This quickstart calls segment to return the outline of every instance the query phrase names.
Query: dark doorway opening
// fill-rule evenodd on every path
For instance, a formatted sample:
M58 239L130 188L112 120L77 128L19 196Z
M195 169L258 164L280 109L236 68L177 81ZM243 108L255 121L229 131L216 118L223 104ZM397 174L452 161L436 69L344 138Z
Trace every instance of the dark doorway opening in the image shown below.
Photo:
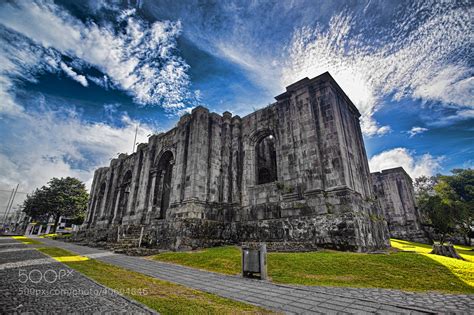
M256 146L256 155L257 159L256 163L257 167L257 184L264 184L276 181L277 179L277 166L276 159L275 140L272 135L269 135L261 139L260 139Z
M166 212L169 207L170 201L171 189L172 175L174 163L173 155L170 151L166 151L161 157L158 163L157 168L157 172L155 184L153 203L155 206L159 206L160 209L159 218L163 220L166 216Z
M122 182L120 188L120 193L119 206L117 216L119 222L121 222L123 217L123 216L126 212L127 207L130 194L130 190L132 179L132 173L129 169L125 174L122 180Z

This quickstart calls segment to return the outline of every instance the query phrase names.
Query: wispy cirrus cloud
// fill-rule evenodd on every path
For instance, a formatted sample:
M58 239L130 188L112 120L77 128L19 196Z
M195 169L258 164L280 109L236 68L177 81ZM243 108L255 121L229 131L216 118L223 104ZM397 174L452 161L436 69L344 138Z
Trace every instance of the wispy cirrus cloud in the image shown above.
M24 38L16 37L39 51L47 52L50 58L48 64L56 70L62 70L69 76L86 87L87 78L62 61L61 57L65 56L82 62L101 71L114 85L130 94L138 104L160 105L167 110L172 111L186 108L188 102L192 104L194 97L187 72L188 66L184 60L177 55L176 40L181 32L181 22L161 21L149 23L137 17L134 10L123 10L116 18L115 24L124 25L124 29L116 29L112 23L100 25L92 21L83 22L50 1L20 2L16 3L5 3L0 6L0 23L3 27L2 33L13 32L23 35ZM41 62L30 65L30 72L39 71L42 66L46 65L46 60L39 58ZM21 62L10 60L14 65L23 64L25 58L20 58ZM12 45L9 41L3 40L2 45ZM7 59L12 59L7 55L3 55Z
M313 76L329 70L362 113L362 128L366 135L384 134L388 129L384 126L380 127L372 117L383 103L383 98L387 97L396 100L407 98L438 102L440 106L455 105L459 111L460 118L466 107L474 107L473 98L474 83L469 63L473 55L466 50L471 42L471 23L468 12L472 12L472 8L460 6L454 2L412 2L393 23L393 29L385 33L370 25L356 27L356 20L366 17L342 12L332 18L327 28L319 27L305 27L296 31L289 46L289 61L284 71L283 81L287 84L303 76ZM363 35L376 31L381 32L375 39Z
M330 1L322 1L317 7L312 0L272 2L228 1L200 6L191 12L179 7L191 27L185 32L198 46L212 54L236 64L246 71L255 84L264 86L270 95L277 95L285 86L305 77L313 77L329 71L360 110L362 117L361 121L364 134L370 136L387 134L392 128L376 121L375 114L384 106L391 106L401 100L420 100L433 103L440 108L455 107L457 113L451 113L449 119L439 118L447 124L464 119L473 105L473 95L474 85L472 73L471 23L470 18L473 14L472 4L468 1L416 1L412 2L390 1L360 1L353 3ZM420 108L421 115L429 116L431 111Z
M133 11L125 11L117 19L125 29L115 29L113 24L100 25L91 21L83 22L71 15L67 11L50 1L0 3L0 134L4 135L0 149L0 186L4 189L20 183L20 190L28 192L46 183L51 177L74 176L90 184L94 170L109 163L109 159L119 152L131 152L136 127L139 122L131 119L126 113L117 111L117 107L106 107L104 114L112 123L87 121L70 101L53 101L49 96L38 93L33 96L31 91L26 92L21 89L24 82L38 82L38 76L43 73L63 73L86 87L92 82L99 83L108 88L118 88L130 94L137 103L161 106L170 113L186 109L188 105L185 101L195 96L189 89L189 79L186 73L188 66L176 53L176 39L180 32L180 24L168 21L148 23L135 16ZM146 142L146 136L154 131L150 125L140 123L137 141ZM88 67L101 71L104 77L95 80L84 72ZM17 100L19 95L23 97L22 101ZM7 200L0 200L1 205Z

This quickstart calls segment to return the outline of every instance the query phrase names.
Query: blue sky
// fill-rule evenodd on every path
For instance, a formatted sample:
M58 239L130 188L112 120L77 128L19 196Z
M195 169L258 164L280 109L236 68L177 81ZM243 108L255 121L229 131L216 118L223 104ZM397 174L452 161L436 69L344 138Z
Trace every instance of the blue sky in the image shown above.
M90 185L94 169L105 165L120 152L132 152L134 131L138 125L138 142L146 142L147 135L172 128L180 115L199 104L219 113L229 110L235 114L244 115L268 104L292 82L329 71L357 106L362 114L361 122L372 171L401 165L414 177L448 172L454 167L473 167L474 139L473 56L469 15L474 14L471 1L303 1L43 1L4 1L0 5L0 131L2 142L0 149L0 192L20 183L20 191L29 192L55 176L76 176ZM8 194L1 193L0 202L8 198Z

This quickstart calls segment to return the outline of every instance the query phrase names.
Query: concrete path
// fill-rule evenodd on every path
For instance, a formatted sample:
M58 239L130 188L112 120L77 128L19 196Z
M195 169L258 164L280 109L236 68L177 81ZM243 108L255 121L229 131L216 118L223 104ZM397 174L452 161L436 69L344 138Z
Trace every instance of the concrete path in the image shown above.
M474 307L474 295L455 295L432 293L425 294L415 293L408 293L395 290L340 288L331 287L278 285L270 282L247 279L236 276L229 276L151 260L139 257L132 257L113 253L109 251L46 239L40 240L51 246L58 247L108 263L142 273L147 275L232 299L287 313L306 314L322 313L326 314L355 313L359 314L370 313L416 314L425 313L473 313Z
M29 246L10 238L0 237L0 314L63 314L76 313L81 314L88 313L152 314L154 312L136 302L124 297L86 277Z

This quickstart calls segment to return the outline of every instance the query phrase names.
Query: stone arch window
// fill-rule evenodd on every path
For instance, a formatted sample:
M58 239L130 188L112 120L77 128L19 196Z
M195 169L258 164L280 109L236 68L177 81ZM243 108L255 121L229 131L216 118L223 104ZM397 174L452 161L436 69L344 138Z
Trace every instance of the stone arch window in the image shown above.
M159 214L158 218L163 220L166 216L166 211L169 207L170 201L172 177L173 173L174 159L173 155L171 151L165 151L161 156L154 171L155 172L154 176L153 201L153 205L155 208L159 208Z
M260 139L257 143L255 148L256 156L256 167L257 183L258 185L273 182L277 180L277 167L276 158L275 139L272 134L268 134Z
M120 189L119 210L117 216L121 219L124 214L125 214L130 194L130 190L132 179L132 174L131 170L128 170L122 178Z

